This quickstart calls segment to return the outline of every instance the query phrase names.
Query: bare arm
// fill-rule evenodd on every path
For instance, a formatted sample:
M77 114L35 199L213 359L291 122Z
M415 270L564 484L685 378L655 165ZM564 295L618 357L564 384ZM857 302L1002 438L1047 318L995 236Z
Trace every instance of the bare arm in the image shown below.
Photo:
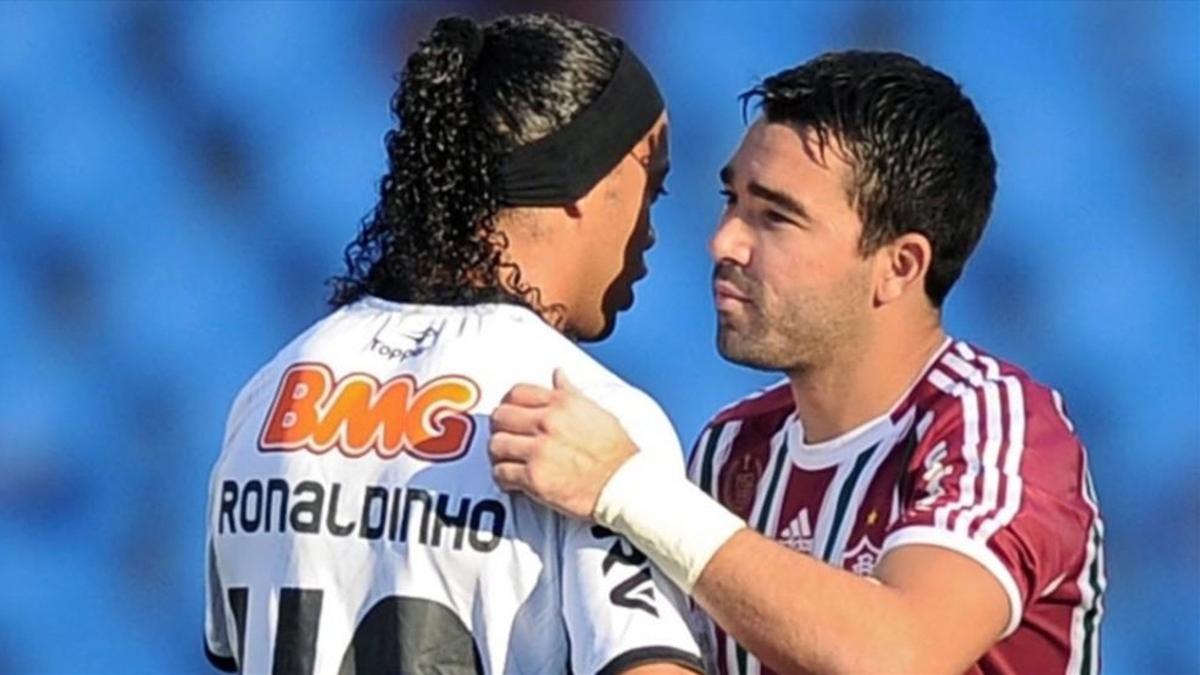
M658 519L646 532L635 532L617 517L609 522L601 521L628 536L669 573L714 617L718 624L765 663L782 672L963 672L1000 637L1009 617L1009 602L1000 583L982 565L952 550L913 544L890 551L877 566L875 580L859 577L778 545L743 527L691 562L695 574L681 574L678 551L688 545L687 523L697 518ZM615 484L637 479L610 480L637 451L616 421L571 388L565 379L557 378L554 392L534 387L517 387L493 416L494 433L490 448L496 481L504 488L522 491L570 516L594 518L602 495ZM672 493L708 514L729 516L719 505L683 485ZM662 494L683 477L644 476L642 495L658 493L662 507ZM694 530L698 536L707 524L702 520ZM696 569L696 559L707 562Z
M996 579L977 562L951 550L921 545L904 546L886 555L877 569L877 581L855 575L786 548L748 530L742 530L721 547L700 576L692 595L729 634L764 662L780 672L842 673L846 672L963 673L999 638L1008 617L1008 600Z

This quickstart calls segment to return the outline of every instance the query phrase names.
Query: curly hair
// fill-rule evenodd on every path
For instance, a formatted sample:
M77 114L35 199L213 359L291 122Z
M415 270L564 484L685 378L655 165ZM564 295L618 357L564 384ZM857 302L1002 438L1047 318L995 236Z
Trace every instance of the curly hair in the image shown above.
M516 302L544 312L538 290L523 283L517 266L501 261L507 241L496 228L496 217L503 206L497 176L502 158L514 148L531 143L563 126L600 94L616 68L621 48L619 40L603 30L561 16L542 14L503 17L483 27L459 16L440 19L430 34L408 58L390 106L398 124L386 134L388 171L380 183L379 201L345 252L346 273L331 280L333 291L330 303L337 308L367 295L403 302L462 305L486 302Z
M852 175L847 194L864 224L859 250L866 255L907 232L921 233L930 241L933 257L925 282L925 293L936 308L941 306L983 233L996 191L996 164L988 131L972 102L950 77L905 55L892 52L845 51L824 54L796 68L780 71L741 96L744 111L753 100L759 102L767 120L814 130L823 144L832 133L850 156Z

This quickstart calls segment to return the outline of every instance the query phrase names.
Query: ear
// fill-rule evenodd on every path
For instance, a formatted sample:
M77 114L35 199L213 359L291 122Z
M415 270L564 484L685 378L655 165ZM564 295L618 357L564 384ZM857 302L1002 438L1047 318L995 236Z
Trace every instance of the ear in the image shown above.
M909 232L903 235L878 250L880 272L876 286L875 299L877 305L885 305L896 301L913 291L924 294L924 282L932 260L932 248L928 239L922 234Z

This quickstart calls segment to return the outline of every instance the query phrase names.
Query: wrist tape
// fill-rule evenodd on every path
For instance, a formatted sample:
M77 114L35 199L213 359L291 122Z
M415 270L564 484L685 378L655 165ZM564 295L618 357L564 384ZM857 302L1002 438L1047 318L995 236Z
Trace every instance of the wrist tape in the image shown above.
M651 559L683 590L689 594L707 564L719 548L738 531L746 527L746 523L681 476L670 474L643 452L638 452L622 464L605 485L598 499L594 514L598 523L623 535Z

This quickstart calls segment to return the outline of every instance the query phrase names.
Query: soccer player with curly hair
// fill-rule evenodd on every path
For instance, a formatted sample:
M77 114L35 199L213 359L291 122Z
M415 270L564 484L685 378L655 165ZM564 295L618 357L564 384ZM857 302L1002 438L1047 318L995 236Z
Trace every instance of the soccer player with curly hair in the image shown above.
M378 204L347 251L347 272L334 281L333 311L287 345L236 396L210 487L206 648L214 664L231 671L310 674L425 673L681 673L701 670L700 651L684 615L684 596L622 537L501 490L490 480L488 416L508 389L524 379L550 384L553 370L561 367L648 449L661 475L683 477L682 451L666 417L654 402L587 356L575 343L609 335L619 310L631 306L633 282L644 275L643 253L654 241L648 214L668 171L666 112L655 82L627 44L602 30L558 16L509 16L481 26L459 18L443 19L409 57L391 107L399 123L386 137L389 168L381 183Z

